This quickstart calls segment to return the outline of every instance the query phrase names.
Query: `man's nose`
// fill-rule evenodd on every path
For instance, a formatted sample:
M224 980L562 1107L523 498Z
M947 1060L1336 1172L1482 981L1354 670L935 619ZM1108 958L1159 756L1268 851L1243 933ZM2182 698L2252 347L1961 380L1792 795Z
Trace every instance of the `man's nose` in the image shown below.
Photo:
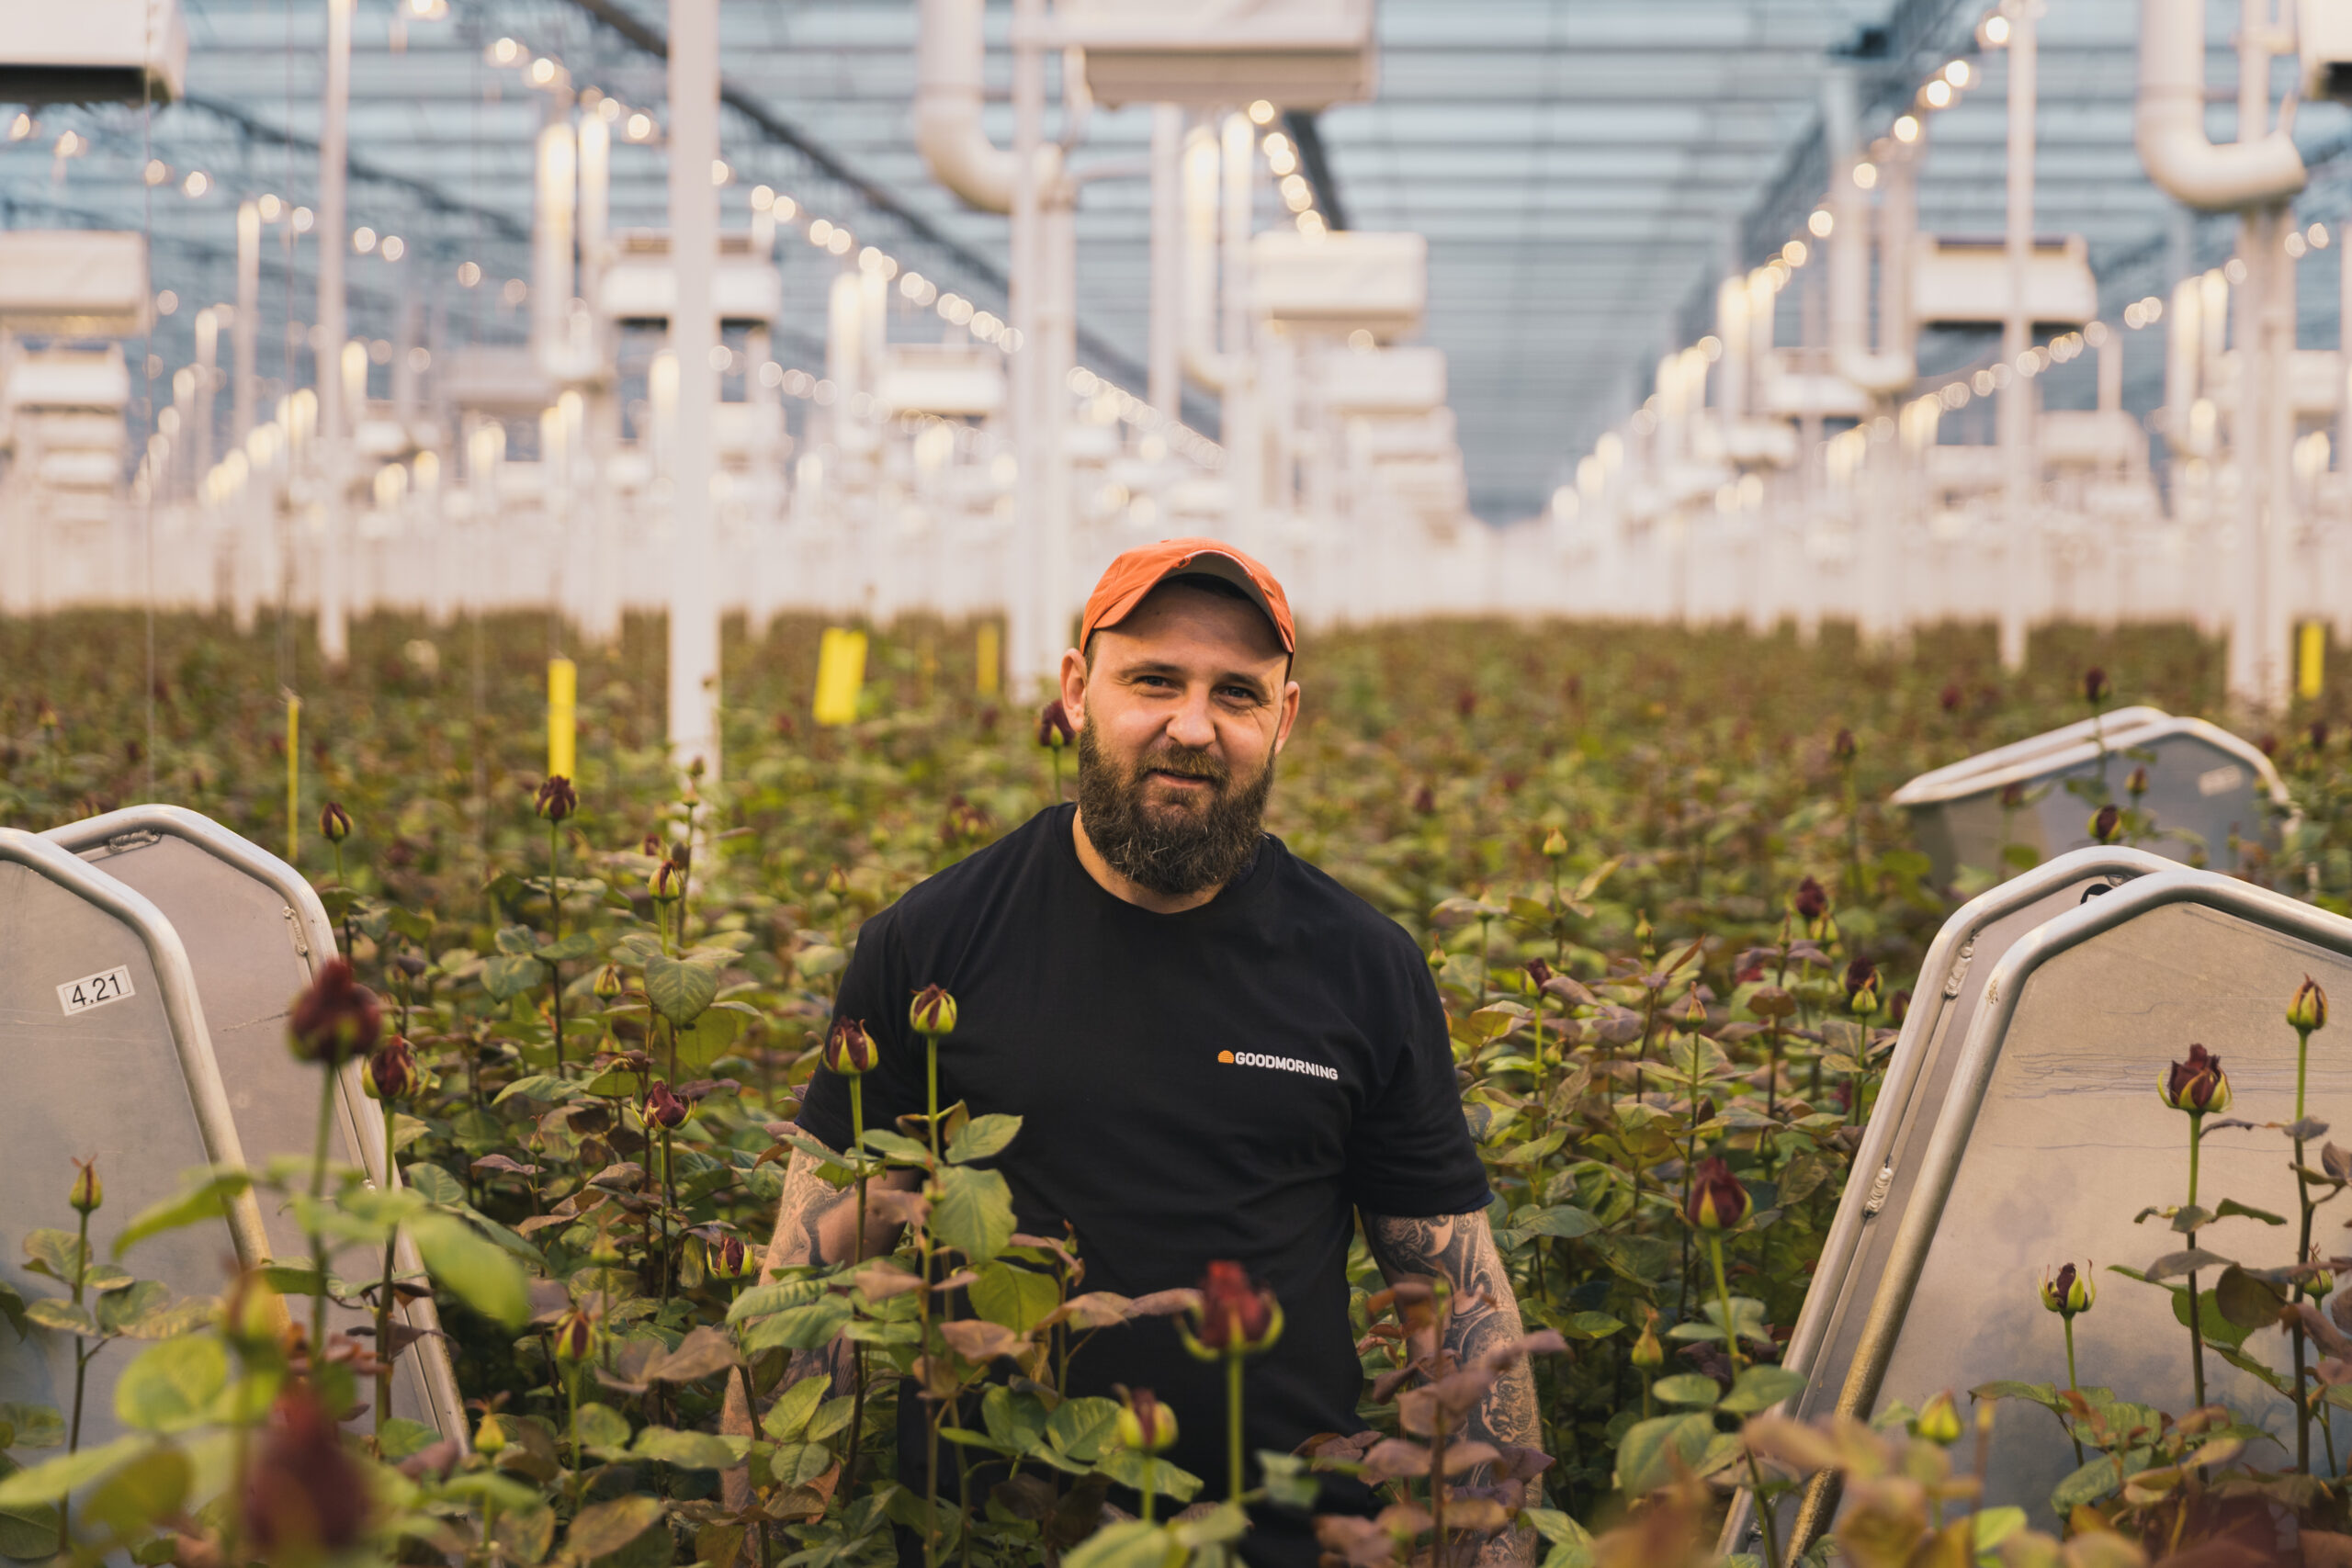
M1213 744L1216 738L1216 729L1210 714L1208 694L1204 691L1189 692L1169 722L1168 733L1171 740L1187 748L1204 749Z

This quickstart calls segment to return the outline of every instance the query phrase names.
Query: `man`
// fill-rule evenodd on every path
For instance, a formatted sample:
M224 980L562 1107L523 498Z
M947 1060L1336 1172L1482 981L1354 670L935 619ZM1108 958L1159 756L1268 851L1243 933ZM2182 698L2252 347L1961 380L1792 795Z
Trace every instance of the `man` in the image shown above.
M958 1025L939 1049L940 1102L1023 1116L1021 1133L1000 1159L1024 1232L1075 1235L1088 1288L1134 1296L1198 1282L1211 1259L1235 1259L1278 1295L1287 1325L1274 1348L1249 1363L1247 1449L1288 1451L1317 1432L1356 1432L1363 1381L1349 1321L1345 1266L1357 1216L1385 1275L1444 1279L1458 1298L1448 1345L1464 1362L1521 1333L1516 1303L1483 1214L1490 1196L1463 1117L1444 1015L1422 955L1402 930L1261 831L1262 810L1300 704L1292 617L1281 586L1259 562L1214 540L1182 538L1123 554L1098 582L1060 671L1061 701L1078 737L1078 803L1050 807L1002 840L921 885L865 925L838 998L836 1017L863 1022L880 1052L863 1090L868 1127L924 1108L924 1049L907 1023L911 995L935 982L957 998ZM1183 1438L1169 1459L1222 1490L1222 1371L1188 1357L1166 1319L1105 1330L1072 1363L1072 1393L1148 1386L1179 1415ZM768 1267L848 1260L854 1205L799 1154L791 1160ZM1532 1383L1523 1361L1501 1378L1467 1434L1501 1444L1538 1445ZM1306 1517L1262 1509L1243 1551L1261 1568L1312 1564L1317 1551ZM852 1135L846 1086L821 1070L806 1095L800 1127L836 1150ZM866 1256L895 1245L889 1227L874 1226Z

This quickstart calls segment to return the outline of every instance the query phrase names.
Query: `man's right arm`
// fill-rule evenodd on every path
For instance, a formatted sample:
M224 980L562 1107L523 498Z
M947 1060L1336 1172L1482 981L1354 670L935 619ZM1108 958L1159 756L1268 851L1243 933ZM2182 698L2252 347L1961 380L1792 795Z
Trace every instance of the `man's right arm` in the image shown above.
M870 1202L863 1249L856 1247L857 1193L854 1184L835 1187L820 1173L818 1160L805 1152L794 1152L787 1165L776 1224L766 1252L761 1277L763 1282L770 1271L798 1266L828 1266L886 1255L895 1249L902 1225L876 1214ZM851 1371L848 1341L840 1338L820 1350L795 1352L787 1371L786 1385L820 1371L831 1372L836 1387L846 1387ZM921 1172L900 1168L868 1176L868 1189L915 1190Z

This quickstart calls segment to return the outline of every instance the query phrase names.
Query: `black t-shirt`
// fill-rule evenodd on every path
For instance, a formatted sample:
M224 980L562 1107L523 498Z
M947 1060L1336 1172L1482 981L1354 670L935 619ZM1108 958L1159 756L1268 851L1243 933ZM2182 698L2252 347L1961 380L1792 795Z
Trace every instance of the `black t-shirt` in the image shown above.
M1159 915L1123 901L1098 885L1077 858L1073 807L1063 805L916 887L866 923L840 989L836 1016L862 1021L880 1048L863 1091L866 1127L925 1108L924 1050L907 1016L915 991L936 982L956 998L959 1024L939 1045L940 1102L1024 1118L1018 1138L993 1164L1006 1176L1023 1230L1058 1236L1067 1220L1087 1267L1081 1288L1133 1295L1198 1283L1211 1259L1234 1259L1278 1294L1287 1325L1274 1349L1248 1365L1247 1448L1287 1451L1317 1431L1355 1432L1362 1378L1347 1314L1346 1262L1355 1207L1377 1215L1421 1217L1479 1212L1490 1195L1463 1115L1444 1015L1424 960L1406 931L1269 836L1248 870L1204 907ZM1107 1329L1074 1359L1071 1393L1107 1393L1113 1382L1150 1389L1179 1416L1181 1441L1168 1457L1223 1495L1225 1396L1220 1368L1190 1358L1166 1319ZM852 1136L846 1084L820 1069L798 1118L806 1132L840 1150Z

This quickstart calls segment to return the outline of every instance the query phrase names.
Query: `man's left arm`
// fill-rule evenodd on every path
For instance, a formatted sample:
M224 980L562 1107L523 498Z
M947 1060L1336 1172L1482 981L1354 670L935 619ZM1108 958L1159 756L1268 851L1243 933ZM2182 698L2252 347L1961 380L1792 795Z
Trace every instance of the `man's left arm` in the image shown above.
M1375 1261L1390 1283L1411 1277L1444 1280L1454 1303L1442 1343L1411 1344L1408 1349L1416 1359L1451 1349L1458 1365L1467 1367L1490 1349L1521 1338L1524 1332L1514 1293L1484 1211L1455 1215L1417 1218L1363 1215L1364 1230ZM1527 1359L1520 1359L1502 1371L1483 1404L1469 1416L1467 1436L1502 1447L1541 1447L1533 1378Z

